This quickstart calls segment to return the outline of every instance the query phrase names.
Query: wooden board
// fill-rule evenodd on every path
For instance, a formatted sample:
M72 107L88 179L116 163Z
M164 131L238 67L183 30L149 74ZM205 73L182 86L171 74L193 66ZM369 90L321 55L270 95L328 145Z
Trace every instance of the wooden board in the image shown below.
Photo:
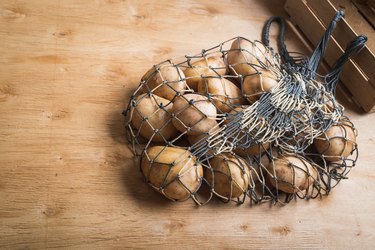
M346 63L340 77L347 89L351 92L353 100L366 111L371 111L375 103L375 88L372 83L374 79L368 79L352 60ZM285 6L293 21L302 31L313 45L315 46L319 43L321 36L325 30L324 24L319 21L319 19L305 2L298 0L288 0ZM337 41L336 38L331 37L331 41L328 45L324 58L331 68L344 50ZM373 72L373 67L369 68L369 72ZM369 66L365 60L363 63Z
M248 203L240 207L215 201L204 207L197 208L192 202L172 203L162 197L144 183L124 137L123 120L121 113L144 72L152 65L168 58L195 53L238 35L259 40L263 22L272 15L286 16L283 9L284 1L273 0L261 1L236 1L222 0L214 1L143 1L101 0L88 2L83 0L49 1L45 0L33 1L0 1L0 64L0 249L28 249L61 248L85 249L130 248L255 248L276 249L327 248L372 249L374 240L375 215L374 208L375 175L373 170L375 143L374 114L363 114L345 101L346 110L359 130L360 157L357 166L350 174L349 179L342 182L331 195L320 200L296 201L283 208L266 204L250 207ZM297 37L288 31L286 40L289 50L307 52ZM273 28L271 33L274 39L277 29Z
M375 51L375 45L374 41L375 37L375 31L366 33L368 37L368 41L366 46L358 53L353 60L360 69L369 79L370 84L375 87L375 56L373 52ZM312 10L319 18L322 22L325 27L327 27L335 14L337 10L333 4L328 1L324 0L306 0L307 4ZM337 23L337 27L333 34L333 36L341 48L345 49L349 41L351 41L356 38L359 34L355 30L358 25L351 27L349 23L344 19ZM366 26L366 23L361 23L361 26ZM351 13L349 8L348 14L346 14L350 16Z
M375 1L368 1L361 3L361 2L357 0L353 0L353 4L356 6L359 11L372 27L375 27Z

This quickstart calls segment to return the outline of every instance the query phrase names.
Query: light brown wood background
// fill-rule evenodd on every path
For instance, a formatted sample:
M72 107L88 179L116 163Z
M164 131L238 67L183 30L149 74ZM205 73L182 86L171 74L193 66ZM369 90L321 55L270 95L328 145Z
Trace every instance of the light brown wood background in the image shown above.
M185 54L193 54L237 35L259 40L263 22L272 15L284 15L283 1L269 0L167 1L106 0L86 1L69 0L59 1L15 1L0 1L0 249L33 249L63 247L79 249L139 247L162 248L289 248L371 249L374 245L375 215L374 182L375 114L363 114L348 102L342 102L359 131L360 157L356 168L350 173L349 180L343 181L330 196L320 200L298 201L281 208L265 204L257 206L225 204L215 201L206 206L197 208L191 201L183 203L172 203L159 195L144 183L124 137L122 112L143 73L152 65L170 57L179 57ZM297 37L289 32L286 41L291 50L306 51Z

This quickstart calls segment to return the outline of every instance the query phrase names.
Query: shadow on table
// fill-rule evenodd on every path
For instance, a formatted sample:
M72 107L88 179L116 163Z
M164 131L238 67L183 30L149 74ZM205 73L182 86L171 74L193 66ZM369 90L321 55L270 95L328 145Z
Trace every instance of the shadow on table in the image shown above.
M155 208L160 207L164 207L173 203L159 193L146 183L139 168L139 164L138 160L134 158L132 161L135 164L127 164L121 168L121 181L123 185L124 189L124 197L129 198L143 206Z
M127 107L132 91L127 90L122 96L120 100L124 100L120 108L118 106L109 112L107 119L107 127L110 135L115 143L107 157L110 164L118 169L119 173L118 172L119 180L123 188L123 192L125 199L130 199L142 205L153 207L163 207L171 203L171 202L158 193L145 182L139 167L139 162L134 155L130 145L126 137L125 126L125 118L122 114L123 110ZM135 86L134 84L129 86Z

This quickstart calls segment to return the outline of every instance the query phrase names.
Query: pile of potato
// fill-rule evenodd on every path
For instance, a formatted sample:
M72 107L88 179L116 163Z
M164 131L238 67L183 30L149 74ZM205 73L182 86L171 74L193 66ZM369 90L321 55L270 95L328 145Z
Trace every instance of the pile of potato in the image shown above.
M319 156L317 162L300 155L282 152L270 142L260 142L256 145L247 148L237 147L233 151L219 154L205 162L200 162L190 151L191 146L207 139L218 129L228 123L232 116L258 100L264 93L269 92L279 83L280 75L275 68L279 59L260 42L253 42L240 37L233 40L230 49L206 54L197 58L192 57L180 65L167 61L150 69L142 78L140 86L131 100L128 119L132 137L136 138L135 142L142 146L141 163L141 170L146 180L151 186L171 200L182 201L192 198L198 203L198 190L205 189L225 201L242 200L247 196L253 196L255 192L265 192L265 188L271 194L279 193L307 195L315 187L320 186L320 180L323 170L318 163L343 162L356 148L356 132L350 121L346 118L341 119L323 134L314 140L311 155Z

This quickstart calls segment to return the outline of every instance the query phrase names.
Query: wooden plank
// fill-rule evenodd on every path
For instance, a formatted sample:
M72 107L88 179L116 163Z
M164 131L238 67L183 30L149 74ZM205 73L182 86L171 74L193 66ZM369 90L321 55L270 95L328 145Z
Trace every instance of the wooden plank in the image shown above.
M292 23L291 20L286 20L287 28L288 29L292 30L297 36L299 40L307 49L309 53L307 54L311 55L314 49L313 46L309 40L303 33L299 28L299 27ZM341 102L343 101L347 104L353 105L357 105L358 107L362 107L359 104L354 102L352 93L342 84L338 84L337 89L336 95L337 99ZM319 74L324 75L328 73L330 68L324 60L323 60L319 68ZM374 106L370 112L374 112L375 110L375 106Z
M304 249L371 249L375 240L375 200L370 198L375 187L373 166L375 161L375 131L372 125L375 115L358 113L350 104L344 102L346 112L359 130L360 159L347 180L341 182L328 197L307 201L297 200L286 206L273 206L267 203L254 206L227 204L214 200L206 206L198 208L190 201L182 203L172 203L150 188L143 180L125 139L122 112L142 76L152 65L165 59L195 53L238 35L259 40L263 24L271 15L288 16L282 9L284 2L277 0L260 1L256 0L237 1L225 0L210 1L198 0L171 1L99 0L95 1L77 0L0 1L0 245L0 249L137 249L141 248L154 249ZM288 28L286 36L287 47L292 51L307 53L296 36ZM271 40L276 41L277 27L272 27Z
M375 90L366 77L361 74L357 67L352 61L348 61L344 67L343 71L340 77L342 81L351 92L356 100L365 111L370 111L375 103ZM287 11L291 16L293 20L301 29L315 46L316 46L325 30L324 26L303 1L295 0L287 0L285 7ZM333 37L332 39L328 46L324 59L327 61L330 66L333 66L338 57L343 53L343 51Z
M330 1L330 2L336 9L341 8L345 10L345 19L350 26L359 34L372 34L374 33L374 29L368 22L364 20L363 16L361 15L356 7L352 2L352 0L336 0L334 1ZM373 53L375 50L375 39L370 39L367 43L367 45Z
M361 2L354 0L353 0L353 4L357 7L359 11L370 24L371 26L375 28L375 1L371 1Z
M307 54L311 55L314 49L313 46L309 40L300 29L300 28L291 22L291 20L286 20L287 28L288 29L292 30L297 36L299 40L307 49L309 53ZM353 96L347 88L343 84L339 84L337 87L336 97L337 97L339 101L344 100L348 103L353 106L356 105L360 108L360 104L354 102L353 97ZM330 68L324 60L323 60L320 65L318 70L319 74L323 75L328 73ZM372 110L369 112L374 112L375 110L375 105Z
M364 47L353 60L367 76L372 79L375 79L375 53L375 47L373 41L375 38L374 32L365 34L369 37L368 38L370 44ZM327 27L335 14L337 10L329 1L325 0L306 0L308 6L312 9L315 14L321 21L325 27ZM338 43L342 49L345 49L348 42L352 40L359 35L355 30L355 27L351 27L351 25L344 19L337 23L337 27L333 34L333 36Z

